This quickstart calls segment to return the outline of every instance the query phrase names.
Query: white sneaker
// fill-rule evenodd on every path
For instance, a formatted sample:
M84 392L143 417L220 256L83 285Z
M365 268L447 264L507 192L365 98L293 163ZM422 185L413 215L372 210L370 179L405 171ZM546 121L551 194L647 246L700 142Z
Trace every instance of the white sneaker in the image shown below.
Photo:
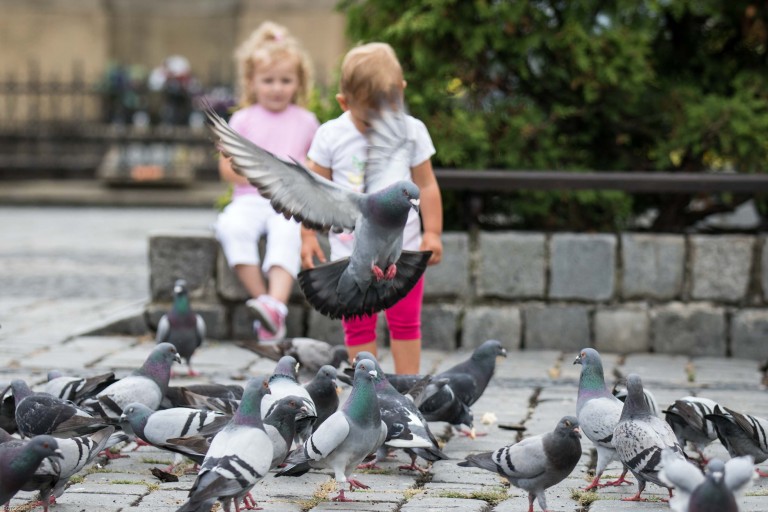
M285 319L287 312L287 308L270 297L266 296L260 296L260 297L246 301L246 307L253 313L256 318L254 323L255 331L259 341L273 341L283 339L286 334L286 326Z

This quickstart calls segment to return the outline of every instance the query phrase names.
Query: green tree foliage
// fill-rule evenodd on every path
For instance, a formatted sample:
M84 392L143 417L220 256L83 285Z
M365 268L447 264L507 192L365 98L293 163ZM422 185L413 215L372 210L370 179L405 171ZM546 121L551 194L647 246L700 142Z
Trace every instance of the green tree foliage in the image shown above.
M426 122L438 149L435 164L442 167L544 170L700 171L730 169L743 173L764 172L768 162L768 3L733 0L549 0L527 1L495 0L343 0L338 7L348 16L348 34L353 42L386 41L394 46L406 71L408 104L412 113ZM661 209L656 228L679 230L710 211L689 209L690 198L632 197L616 192L561 192L553 193L521 193L512 198L492 198L488 201L501 212L513 213L522 228L621 229L632 214L654 205Z

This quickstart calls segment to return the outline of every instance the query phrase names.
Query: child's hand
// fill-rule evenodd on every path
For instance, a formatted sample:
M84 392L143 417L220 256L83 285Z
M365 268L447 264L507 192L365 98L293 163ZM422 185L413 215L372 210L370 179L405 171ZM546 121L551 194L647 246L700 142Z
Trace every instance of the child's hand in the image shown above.
M440 235L430 232L425 232L422 237L422 241L420 246L420 250L425 251L432 251L432 254L428 262L428 265L434 265L440 263L442 257L443 247Z
M312 231L306 231L302 230L301 263L302 269L309 269L314 268L314 260L315 256L321 263L326 263L326 257L317 239L316 234Z

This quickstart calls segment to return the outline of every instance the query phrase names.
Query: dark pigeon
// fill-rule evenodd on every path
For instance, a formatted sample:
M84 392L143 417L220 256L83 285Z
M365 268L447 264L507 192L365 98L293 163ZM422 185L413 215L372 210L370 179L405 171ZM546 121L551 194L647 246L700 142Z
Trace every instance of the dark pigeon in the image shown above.
M313 229L356 232L352 256L300 272L297 280L308 302L321 313L332 318L353 317L376 313L395 304L411 290L425 271L431 252L402 250L404 228L411 210L418 211L420 194L418 186L410 181L399 181L367 194L345 188L312 172L297 162L285 162L236 133L212 110L207 111L221 151L232 158L233 168L248 179L271 203L274 209L288 217L292 217ZM372 119L369 138L376 141L377 158L368 157L365 174L376 177L386 170L397 175L401 169L409 173L411 144L407 138L404 109L383 108L380 118Z
M179 508L177 512L209 512L216 500L221 501L225 511L230 512L232 500L239 511L239 500L245 498L256 483L262 479L269 470L273 455L272 443L265 431L261 415L261 405L263 397L270 391L266 380L256 378L250 380L246 386L240 406L231 420L213 439L190 492L188 501Z
M62 459L62 453L55 438L46 435L35 437L20 445L13 443L5 443L0 446L0 505L6 505L18 491L29 484L44 459L51 457ZM43 503L46 512L48 507L47 501Z
M687 443L690 443L698 454L702 463L706 465L707 461L703 453L704 448L718 438L714 423L706 418L707 414L712 414L718 404L712 400L701 397L687 396L677 400L665 411L665 418L672 428L681 446L685 448Z
M768 429L768 420L748 414L745 414L717 405L712 414L705 415L705 419L714 422L718 437L732 458L747 455L751 456L757 464L764 462L768 457L768 440L766 436ZM762 477L768 477L768 473L756 469L757 473Z
M206 325L204 319L191 308L186 280L180 279L175 282L173 289L173 304L171 310L160 318L155 339L157 343L167 342L172 344L177 350L182 359L187 363L189 376L195 376L200 374L192 368L191 362L192 354L201 346L206 335Z
M336 382L337 374L336 369L330 365L325 365L319 369L314 378L304 386L315 405L317 416L312 429L315 430L331 415L337 411L340 403L338 390Z
M270 394L265 396L261 405L262 418L267 417L278 400L287 396L300 396L308 408L305 416L297 419L297 434L301 441L307 438L311 432L317 416L316 407L309 392L298 383L298 362L291 356L283 356L278 362L272 375L269 379Z
M373 381L377 374L373 361L363 360L356 365L352 391L340 410L329 417L309 438L306 442L291 453L285 461L285 468L277 472L275 476L301 476L312 468L327 468L333 471L340 492L333 501L352 501L345 497L345 484L349 484L350 488L369 488L357 480L350 478L352 472L368 454L375 452L383 443L387 434L387 427L381 418Z
M620 419L614 431L613 443L619 458L637 478L638 490L634 496L621 499L625 501L645 501L641 496L647 481L668 488L671 498L673 490L659 478L659 472L662 466L661 460L662 450L669 449L673 457L684 459L683 450L670 426L663 420L654 415L650 409L644 395L642 381L638 375L630 374L627 378L627 397L623 407Z
M294 439L296 435L296 421L297 417L306 415L308 411L306 403L303 398L296 396L288 396L278 400L269 415L263 420L266 433L272 442L273 448L273 457L270 468L276 468L283 463L290 451Z
M324 341L305 337L297 337L295 338L285 338L274 343L254 342L246 342L240 343L241 347L246 348L264 357L277 361L283 356L288 355L293 357L300 363L300 373L313 377L322 366L329 365L335 368L339 368L341 364L348 361L348 353L345 345L332 345Z
M501 448L496 451L467 456L466 460L457 464L463 467L476 467L496 473L506 478L513 485L528 492L529 512L533 512L533 504L536 500L543 511L547 511L545 491L563 480L574 470L582 454L578 420L572 416L565 416L559 422L554 431L524 439L518 443Z
M175 347L169 343L160 343L155 346L141 367L104 389L94 397L83 401L82 405L85 409L93 411L105 418L119 420L124 408L135 402L141 403L154 410L158 409L167 391L173 362L181 362Z

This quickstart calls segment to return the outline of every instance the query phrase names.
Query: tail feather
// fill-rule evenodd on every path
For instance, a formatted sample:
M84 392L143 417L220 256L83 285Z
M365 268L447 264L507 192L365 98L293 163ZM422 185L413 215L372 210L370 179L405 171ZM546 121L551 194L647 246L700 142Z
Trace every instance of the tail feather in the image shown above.
M304 295L313 307L321 313L331 318L356 317L372 314L392 306L409 293L421 277L426 268L431 252L427 251L402 251L400 258L397 262L397 274L393 280L374 281L365 291L356 286L345 290L340 290L338 284L349 264L349 258L342 259L300 272L297 279Z
M486 452L484 453L475 454L467 456L465 460L458 463L458 466L465 467L476 467L500 474L500 468L492 459L492 452Z

